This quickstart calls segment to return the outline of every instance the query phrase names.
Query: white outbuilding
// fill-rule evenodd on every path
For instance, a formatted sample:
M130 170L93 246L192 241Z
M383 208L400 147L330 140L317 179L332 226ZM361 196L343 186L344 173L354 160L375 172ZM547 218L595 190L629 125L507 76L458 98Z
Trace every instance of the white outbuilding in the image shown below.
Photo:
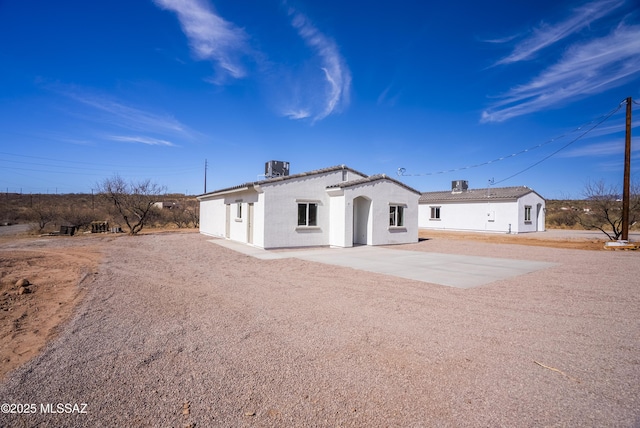
M545 231L545 199L532 189L526 186L468 189L468 184L465 180L452 181L452 190L448 191L424 192L419 199L419 229L430 229L492 232L503 233L520 233Z
M292 175L282 175L215 191L198 196L200 203L200 232L206 235L233 240L265 249L316 246L350 247L354 245L379 245L413 243L418 241L418 202L420 192L384 174L369 176L343 165Z

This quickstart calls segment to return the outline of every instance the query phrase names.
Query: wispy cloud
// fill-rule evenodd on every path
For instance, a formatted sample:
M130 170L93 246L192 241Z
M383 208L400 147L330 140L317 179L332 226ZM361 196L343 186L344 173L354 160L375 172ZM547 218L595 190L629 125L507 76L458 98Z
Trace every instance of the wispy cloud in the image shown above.
M567 158L586 157L600 157L619 154L620 156L624 156L624 140L618 141L610 141L594 144L584 146L559 154L559 157Z
M394 107L401 95L401 93L394 89L395 84L391 83L384 89L377 99L376 105L381 106L385 106Z
M227 21L218 15L214 11L205 1L197 0L154 0L155 4L159 7L176 13L182 29L189 41L192 51L198 59L212 61L221 72L215 83L220 83L224 77L229 76L236 78L246 77L246 71L240 60L241 56L248 51L247 44L248 37L244 30Z
M297 120L302 119L308 118L312 114L307 110L301 109L299 110L293 110L285 111L284 110L283 115L291 119Z
M286 115L293 119L298 119L313 116L314 122L323 119L339 109L347 106L350 98L351 75L345 61L342 57L335 42L319 31L305 15L291 8L289 13L292 18L291 23L305 43L313 50L320 62L321 79L322 84L318 86L321 90L321 94L315 94L313 98L317 97L317 101L313 100L304 100L313 103L313 112L308 115ZM286 111L306 111L310 109L297 107L287 108Z
M548 47L587 27L592 23L602 18L624 4L626 0L598 0L593 2L583 5L575 9L571 15L565 20L555 24L551 24L541 23L538 27L533 29L531 35L525 38L513 49L512 53L497 62L497 64L507 64L530 59L543 49ZM504 39L489 41L495 43L503 43L518 37L519 36L511 36Z
M187 127L173 117L168 115L163 115L142 110L127 105L108 97L71 90L66 90L61 92L68 97L80 103L93 108L104 113L102 116L97 116L92 119L101 121L108 125L111 125L136 131L142 131L154 133L167 133L188 135L190 132Z
M596 94L621 85L640 74L640 26L632 26L621 24L607 36L571 46L560 60L542 72L528 83L512 88L487 110L482 113L481 122L500 122L518 116L549 108L553 108L588 95Z
M147 145L151 145L166 146L175 147L176 145L169 141L164 140L160 139L142 136L118 136L114 135L107 138L114 141L133 143L139 143Z
M89 89L76 86L57 83L44 85L46 88L71 101L73 104L59 103L61 109L75 118L76 129L72 138L63 134L53 135L57 140L69 142L76 144L93 144L98 140L129 142L157 146L177 146L172 140L192 140L200 134L168 114L155 112L134 107L121 100L109 95L105 95Z

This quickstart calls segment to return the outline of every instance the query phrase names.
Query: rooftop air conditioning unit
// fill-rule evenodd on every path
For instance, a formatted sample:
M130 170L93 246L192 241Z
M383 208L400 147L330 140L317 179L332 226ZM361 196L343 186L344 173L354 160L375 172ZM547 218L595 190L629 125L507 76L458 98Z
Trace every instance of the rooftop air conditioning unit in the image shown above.
M284 176L289 176L289 162L277 161L273 160L265 163L265 174L266 178L274 178Z
M468 189L468 181L466 180L456 180L452 181L452 193L459 193L466 192Z

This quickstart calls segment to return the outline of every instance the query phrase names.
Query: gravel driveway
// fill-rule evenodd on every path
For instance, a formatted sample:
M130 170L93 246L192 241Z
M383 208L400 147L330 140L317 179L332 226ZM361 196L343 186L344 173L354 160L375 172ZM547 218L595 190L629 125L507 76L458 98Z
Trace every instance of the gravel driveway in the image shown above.
M519 426L640 426L640 254L636 252L582 251L434 239L400 247L409 250L533 260L556 263L553 267L469 289L459 289L296 259L259 260L207 242L207 237L194 234L156 234L103 240L104 260L75 316L44 352L0 384L0 402L34 404L35 414L0 414L0 426L54 427L139 426L185 427L236 426ZM96 245L96 238L76 238L36 242L39 246ZM63 409L63 413L45 413L52 409Z

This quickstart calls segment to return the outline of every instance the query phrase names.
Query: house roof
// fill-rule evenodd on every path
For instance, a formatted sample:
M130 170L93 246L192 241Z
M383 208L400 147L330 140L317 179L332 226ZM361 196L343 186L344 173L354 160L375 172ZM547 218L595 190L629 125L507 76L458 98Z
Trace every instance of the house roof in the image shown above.
M470 189L466 191L453 193L451 190L446 191L424 192L419 199L419 203L441 202L475 202L491 200L515 200L532 192L542 197L532 189L525 186L512 186L514 187L490 188Z
M199 197L210 196L220 193L224 193L260 185L280 182L303 177L317 175L342 170L346 170L367 178L367 175L348 167L345 165L339 165L335 166L291 175L272 178L251 182L247 182L242 184L205 193L197 196Z
M378 174L359 179L343 182L338 183L334 185L327 186L327 188L347 188L369 183L381 180L387 180L392 182L408 190L417 194L422 194L417 190L412 188L397 180L390 177L385 174Z

